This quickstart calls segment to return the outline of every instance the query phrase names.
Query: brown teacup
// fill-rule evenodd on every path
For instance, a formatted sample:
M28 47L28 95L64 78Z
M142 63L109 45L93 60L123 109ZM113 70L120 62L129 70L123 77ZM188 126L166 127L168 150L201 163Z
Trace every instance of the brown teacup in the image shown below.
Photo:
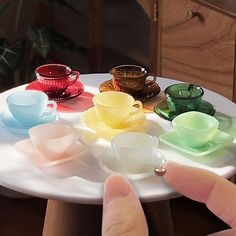
M115 67L110 70L110 73L112 77L112 83L115 91L121 91L130 93L135 92L141 90L146 86L150 86L151 84L155 83L156 79L156 75L152 73L148 73L146 69L144 67L136 65L120 65ZM149 76L153 76L153 79L147 82L146 81Z

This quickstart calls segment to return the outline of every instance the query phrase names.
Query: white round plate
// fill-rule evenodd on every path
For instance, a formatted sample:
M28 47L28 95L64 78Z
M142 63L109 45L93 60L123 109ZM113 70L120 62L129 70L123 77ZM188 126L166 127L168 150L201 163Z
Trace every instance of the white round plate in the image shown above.
M96 137L96 132L91 136L89 148L92 154L87 154L87 168L72 168L76 164L66 165L60 165L46 168L54 168L54 171L46 171L34 164L27 158L26 158L14 148L14 143L23 139L9 132L4 126L0 125L0 184L10 189L30 195L48 199L51 198L76 203L101 204L103 196L103 183L109 174L102 170L96 158L105 154L109 145L109 141ZM196 157L177 151L165 144L160 143L159 148L167 160L172 160L184 164L203 168L214 172L225 177L231 177L236 171L236 160L235 156L236 150L235 144L202 157ZM130 180L141 201L146 202L163 200L178 196L174 189L165 182L164 178L152 175L146 178ZM205 99L212 103L219 101L215 104L216 109L225 114L224 117L230 120L231 124L227 132L234 129L231 127L236 123L235 119L229 116L232 112L233 117L235 104L224 98L212 92L205 90ZM148 134L158 136L172 128L169 121L164 120L154 113L147 113L147 118L144 129ZM92 74L88 75L81 75L80 80L85 86L85 91L94 93L98 93L99 84L109 79L109 74ZM71 122L77 128L83 127L81 120L81 112L60 112L60 117ZM24 86L5 92L0 95L0 109L5 107L5 97L14 90L24 89ZM175 81L162 78L158 78L158 82L162 90L171 83ZM66 106L67 101L62 104ZM68 173L61 175L59 173ZM79 99L79 97L73 99Z

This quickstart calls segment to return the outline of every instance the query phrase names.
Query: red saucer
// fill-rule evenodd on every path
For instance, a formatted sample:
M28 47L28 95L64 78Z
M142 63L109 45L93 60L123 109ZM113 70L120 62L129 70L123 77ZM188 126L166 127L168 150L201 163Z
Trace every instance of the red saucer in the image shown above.
M61 102L75 97L80 95L84 90L84 86L81 82L77 81L76 82L68 87L65 92L64 92L59 96L61 97L52 97L54 98L49 97L49 98L58 102ZM30 90L36 90L43 91L43 89L41 83L37 80L35 80L27 85L25 89Z

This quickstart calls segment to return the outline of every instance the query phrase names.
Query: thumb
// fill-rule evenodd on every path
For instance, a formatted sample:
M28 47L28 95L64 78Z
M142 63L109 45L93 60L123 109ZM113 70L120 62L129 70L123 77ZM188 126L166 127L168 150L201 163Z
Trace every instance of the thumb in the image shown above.
M143 236L148 236L148 231L147 224L143 210L138 198L133 189L130 183L124 178L117 175L113 175L108 177L104 184L103 212L102 233L103 236L118 236L122 235L129 236L134 236L138 235Z

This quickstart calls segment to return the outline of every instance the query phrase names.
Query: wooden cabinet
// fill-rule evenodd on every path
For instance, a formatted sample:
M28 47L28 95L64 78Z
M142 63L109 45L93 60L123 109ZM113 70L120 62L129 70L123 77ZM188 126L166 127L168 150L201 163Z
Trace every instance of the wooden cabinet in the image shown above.
M205 4L200 4L201 0L196 1L186 0L159 0L159 30L161 43L158 49L160 56L159 64L161 69L160 74L161 76L194 83L217 92L230 99L236 101L235 71L236 35L236 18L234 15L226 14L211 7L209 7ZM206 1L201 1L205 3Z

